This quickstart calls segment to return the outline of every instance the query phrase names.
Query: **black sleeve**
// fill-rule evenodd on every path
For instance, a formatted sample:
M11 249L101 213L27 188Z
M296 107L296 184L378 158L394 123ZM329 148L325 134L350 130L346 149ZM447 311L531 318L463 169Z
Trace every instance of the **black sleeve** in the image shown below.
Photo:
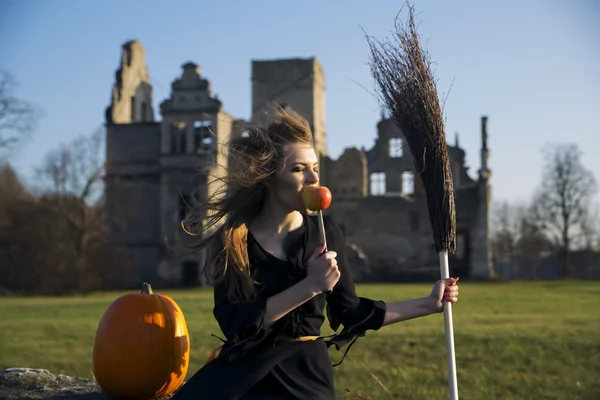
M258 298L252 301L238 302L233 302L229 299L226 286L223 282L216 285L214 289L214 308L213 313L221 329L227 340L234 342L238 342L256 336L264 327L263 320L266 309L267 298Z
M364 335L366 330L379 330L383 324L386 312L385 302L357 296L346 254L346 246L345 239L341 230L331 219L327 218L325 224L329 250L336 251L338 266L341 275L339 280L327 299L327 316L332 329L336 332L341 324L344 328L332 342L339 348L354 338Z

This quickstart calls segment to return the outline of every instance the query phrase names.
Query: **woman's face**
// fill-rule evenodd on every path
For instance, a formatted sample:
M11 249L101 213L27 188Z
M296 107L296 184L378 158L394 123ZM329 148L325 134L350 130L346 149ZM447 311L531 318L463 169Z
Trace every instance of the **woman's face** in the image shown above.
M295 144L286 146L283 163L271 182L270 188L276 200L291 211L295 211L306 212L307 210L302 201L302 192L306 187L318 185L319 181L318 170L318 159L312 146L304 144Z

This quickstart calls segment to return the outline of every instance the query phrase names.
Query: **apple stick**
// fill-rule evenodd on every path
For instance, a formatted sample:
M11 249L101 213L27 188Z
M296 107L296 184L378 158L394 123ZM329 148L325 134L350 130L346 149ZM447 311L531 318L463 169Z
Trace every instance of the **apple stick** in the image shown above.
M325 210L331 205L332 198L330 190L324 186L308 186L302 193L302 200L304 205L308 210L317 212L319 228L320 242L325 244L325 248L324 253L328 251L327 248L326 237L323 219L323 210Z
M319 228L319 234L321 242L325 244L325 248L323 253L325 253L328 251L326 239L324 224L323 219L323 214L322 210L318 210L317 213Z

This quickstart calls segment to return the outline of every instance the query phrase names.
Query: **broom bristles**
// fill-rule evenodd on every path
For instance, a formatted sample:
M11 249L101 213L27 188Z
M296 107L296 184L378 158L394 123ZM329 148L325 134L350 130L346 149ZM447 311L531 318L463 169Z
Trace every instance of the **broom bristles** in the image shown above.
M435 247L438 252L454 252L456 244L456 232L454 191L446 140L442 113L434 79L431 72L429 54L421 48L415 25L413 7L408 5L409 10L408 27L402 24L396 16L394 40L382 42L366 37L371 51L370 64L371 73L379 87L380 100L384 107L388 109L393 119L404 135L412 155L415 168L423 183L427 200L430 220L433 232Z

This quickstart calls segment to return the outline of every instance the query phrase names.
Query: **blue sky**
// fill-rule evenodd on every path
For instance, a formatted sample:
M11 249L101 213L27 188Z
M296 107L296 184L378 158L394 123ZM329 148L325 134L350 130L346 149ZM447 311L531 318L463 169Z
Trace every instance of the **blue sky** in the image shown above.
M230 1L212 2L190 1L148 1L1 0L0 5L0 66L11 71L20 83L17 94L42 108L44 115L32 141L12 160L19 171L27 177L48 150L81 134L91 133L103 120L120 54L120 45L131 39L139 39L145 48L156 105L169 95L170 82L180 74L182 64L191 61L198 63L228 112L241 119L250 116L250 60L316 56L325 70L328 144L331 157L337 158L346 147L372 147L381 110L370 92L374 90L368 67L368 47L362 31L381 38L388 35L402 1L380 0L367 7L365 1ZM594 0L456 0L416 0L420 33L435 64L439 95L447 96L445 112L447 137L452 144L458 131L473 177L479 167L480 117L487 114L494 200L528 200L541 178L541 148L547 142L573 142L584 151L583 162L600 180L600 44L600 3Z

